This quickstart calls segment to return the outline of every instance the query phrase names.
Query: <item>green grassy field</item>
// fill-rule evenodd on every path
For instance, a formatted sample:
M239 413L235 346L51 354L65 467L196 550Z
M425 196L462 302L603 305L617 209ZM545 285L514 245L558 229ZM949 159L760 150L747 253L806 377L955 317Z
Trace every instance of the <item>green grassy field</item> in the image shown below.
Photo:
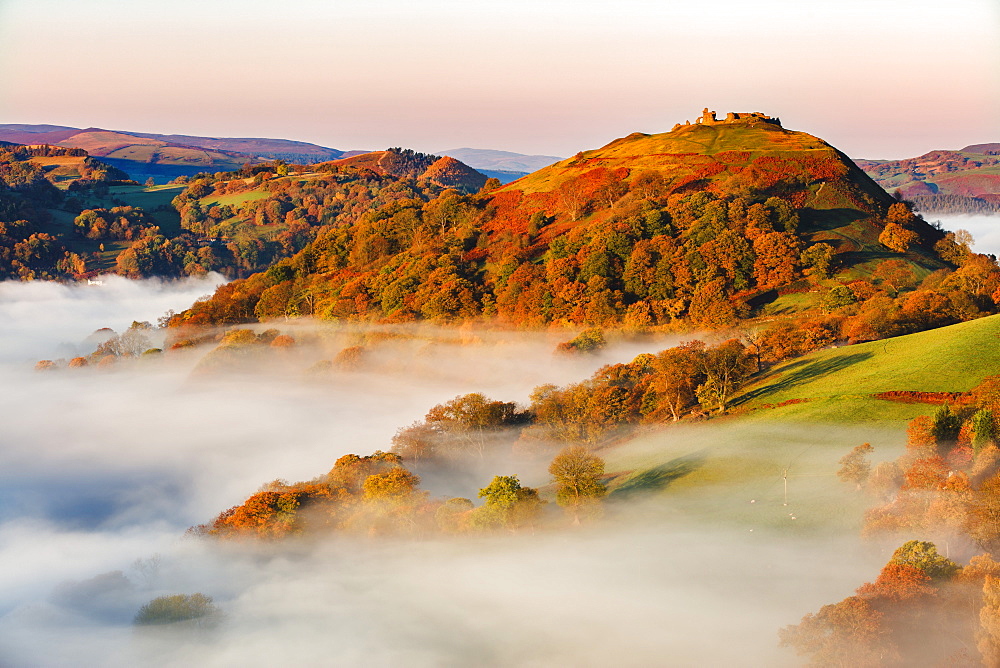
M904 449L906 424L915 416L934 412L938 406L887 401L872 398L873 393L891 390L968 391L988 375L1000 373L1000 315L953 326L872 343L820 351L777 366L745 390L731 415L667 426L600 451L610 473L610 501L649 499L669 510L708 521L799 532L860 526L862 514L871 501L836 478L840 458L861 442L870 442L875 448L874 462L893 459ZM809 401L776 407L765 405L801 398Z
M780 364L747 390L738 401L749 407L801 398L824 399L872 394L895 390L910 390L940 392L957 392L969 390L987 376L1000 373L1000 316L992 316L952 326L874 342L820 351Z
M215 195L200 199L202 206L219 205L237 206L248 202L267 198L271 193L260 189L222 195Z

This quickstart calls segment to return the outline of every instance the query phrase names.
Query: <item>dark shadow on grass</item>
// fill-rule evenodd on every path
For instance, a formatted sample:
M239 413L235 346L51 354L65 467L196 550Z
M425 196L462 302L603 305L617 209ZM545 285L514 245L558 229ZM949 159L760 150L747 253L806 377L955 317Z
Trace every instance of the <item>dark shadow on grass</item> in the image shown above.
M811 362L799 361L788 365L782 377L779 381L769 384L742 395L732 404L735 406L756 399L787 390L815 379L841 370L872 357L874 353L870 352L860 352Z
M638 496L661 491L674 481L695 471L703 465L706 459L705 450L676 458L662 465L641 471L611 491L608 496L610 501L628 501Z
M866 217L864 213L855 209L848 208L816 209L807 207L800 210L800 231L805 232L814 232L834 230L851 224Z

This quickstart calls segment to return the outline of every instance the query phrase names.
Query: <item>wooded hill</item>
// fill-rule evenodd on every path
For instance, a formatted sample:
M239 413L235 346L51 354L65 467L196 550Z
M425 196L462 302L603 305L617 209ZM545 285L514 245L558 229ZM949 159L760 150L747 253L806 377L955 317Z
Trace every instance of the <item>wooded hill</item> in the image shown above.
M323 225L351 225L366 211L401 198L427 202L449 186L475 192L487 178L456 160L396 149L315 166L290 166L281 161L245 166L235 172L202 173L173 186L139 186L124 173L87 155L86 151L49 146L29 147L12 145L0 153L0 174L7 188L0 195L0 222L5 225L3 245L9 249L0 268L5 276L23 278L83 278L102 271L134 277L173 277L217 271L231 277L246 276L302 249Z
M870 278L884 262L893 260L916 279L953 266L962 249L885 192L840 152L816 137L766 122L678 126L674 131L657 135L633 134L596 150L583 152L502 187L495 181L475 195L449 190L429 201L402 199L371 209L352 224L328 228L294 257L264 273L221 287L213 299L200 303L174 320L176 324L229 324L299 315L403 321L418 319L452 321L485 316L518 325L565 323L636 327L667 325L721 327L757 315L815 307L832 287Z

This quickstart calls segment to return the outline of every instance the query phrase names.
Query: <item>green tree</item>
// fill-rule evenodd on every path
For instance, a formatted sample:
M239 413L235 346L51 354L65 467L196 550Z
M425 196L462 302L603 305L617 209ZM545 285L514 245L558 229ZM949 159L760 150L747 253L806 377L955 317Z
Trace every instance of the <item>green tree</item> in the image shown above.
M888 563L892 564L907 565L917 568L934 580L947 579L962 569L959 565L949 559L938 554L936 547L932 542L912 540L905 543L894 552Z
M961 420L959 416L952 411L949 405L946 404L941 406L935 414L933 421L932 433L939 447L948 447L953 444L958 440L959 433L961 426Z
M539 497L536 489L522 486L516 474L509 476L496 476L488 486L479 491L478 496L485 499L485 504L474 513L473 522L479 526L490 527L501 527L513 530L523 526L533 524L540 513L543 502Z
M972 439L972 447L977 454L984 447L993 443L996 437L996 424L992 412L988 409L982 409L973 414L971 419Z
M141 607L134 619L133 623L137 626L149 626L173 624L184 622L186 626L192 626L198 628L207 628L218 624L222 616L221 610L213 604L213 598L200 593L189 595L181 594L156 598Z

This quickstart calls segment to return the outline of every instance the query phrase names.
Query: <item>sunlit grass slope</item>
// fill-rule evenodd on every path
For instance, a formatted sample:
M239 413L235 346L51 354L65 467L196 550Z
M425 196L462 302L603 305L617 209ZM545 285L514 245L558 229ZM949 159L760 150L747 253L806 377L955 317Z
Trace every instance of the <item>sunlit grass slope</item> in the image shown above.
M937 407L931 404L910 404L876 399L871 395L887 391L960 392L969 390L987 376L1000 373L1000 315L939 329L860 345L820 351L779 365L746 390L735 415L674 426L633 439L603 452L613 476L611 499L626 500L645 497L670 509L713 522L742 523L749 527L770 527L798 531L856 526L869 500L835 478L840 458L858 443L869 442L876 448L875 461L894 458L904 445L906 423L916 415L932 413ZM808 400L779 407L772 405L795 400ZM787 472L788 506L784 495Z
M870 395L886 391L907 390L930 392L960 392L969 390L986 377L1000 372L1000 316L992 316L942 328L879 341L816 352L780 365L747 390L740 400L747 407L757 407L765 403L778 403L794 399L831 399L847 396Z

